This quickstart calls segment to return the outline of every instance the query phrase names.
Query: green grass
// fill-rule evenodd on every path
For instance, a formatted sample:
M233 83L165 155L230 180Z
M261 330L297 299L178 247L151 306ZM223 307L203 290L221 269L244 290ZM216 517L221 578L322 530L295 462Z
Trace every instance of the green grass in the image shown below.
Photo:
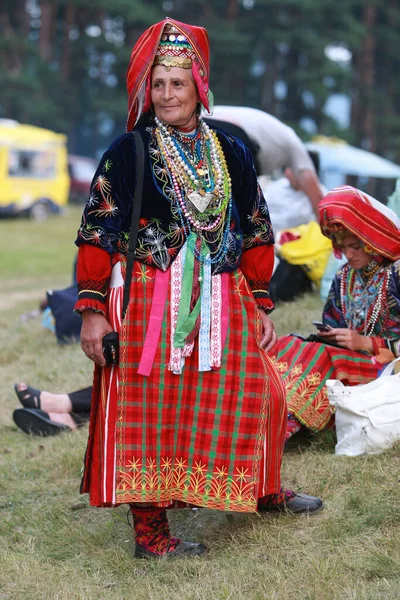
M89 507L87 496L79 496L79 483L87 431L45 439L25 436L13 425L11 414L17 403L12 384L20 380L54 391L69 391L87 385L91 378L91 364L84 357L78 344L59 348L52 333L42 328L38 317L23 321L20 316L36 308L46 289L64 287L70 283L72 262L75 252L73 241L79 222L79 210L74 208L64 216L41 223L20 220L0 221L1 279L0 304L1 377L0 396L0 458L1 472L0 505L0 599L119 600L238 600L243 598L250 600L394 600L400 598L400 516L399 487L400 445L380 455L354 458L334 457L334 435L329 432L305 439L285 452L283 470L285 485L323 496L326 510L312 518L283 516L269 517L231 515L210 511L173 511L170 518L174 532L187 538L207 542L211 551L206 559L149 562L132 559L132 531L126 523L126 508L100 510ZM279 333L292 331L309 332L311 320L320 317L321 304L317 296L308 295L297 302L279 306L274 317Z

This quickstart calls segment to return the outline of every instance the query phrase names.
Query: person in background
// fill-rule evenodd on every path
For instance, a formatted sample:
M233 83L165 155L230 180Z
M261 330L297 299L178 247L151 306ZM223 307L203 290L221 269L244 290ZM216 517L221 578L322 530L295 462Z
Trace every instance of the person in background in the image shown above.
M384 365L400 355L400 221L390 209L361 191L349 186L344 186L330 191L319 205L321 232L331 239L336 257L344 255L347 261L335 275L323 312L323 330L317 332L322 343L314 341L304 341L292 335L281 337L269 353L283 380L286 390L289 416L286 439L305 427L317 433L333 422L332 408L329 404L325 382L329 379L339 379L346 385L356 385L374 380Z
M327 299L331 285L336 273L343 265L346 262L345 257L338 258L332 253L330 257L321 281L320 292L320 298L324 303ZM397 179L395 189L391 195L387 198L387 207L392 210L395 215L400 219L400 179Z
M269 209L271 220L275 234L281 230L296 227L316 220L317 218L309 198L300 188L299 177L291 167L284 167L283 176L276 180L269 182L264 190L263 187L262 178L258 178L262 189ZM314 152L309 153L318 174L318 155ZM320 183L321 196L322 198L327 192L326 188Z
M264 176L270 176L274 171L281 170L287 167L292 170L296 178L298 189L306 194L310 201L314 213L318 218L318 205L323 196L317 174L312 160L305 146L293 129L283 123L275 117L256 108L219 105L214 107L213 114L209 119L210 124L214 118L221 123L226 122L242 128L247 135L258 148L256 155L257 162L259 169L258 174L261 178L260 182L264 190L268 189Z
M299 188L296 176L291 168L286 167L283 172L283 176L276 180L269 182L264 190L262 183L260 183L269 208L272 223L275 234L278 231L295 227L299 225L304 224L316 219L314 211L308 196L303 192Z
M89 493L91 506L105 507L128 504L134 521L136 558L205 554L206 545L183 541L170 534L166 508L191 505L229 511L250 512L276 510L311 513L322 508L320 499L280 488L280 471L286 423L286 404L282 383L266 352L277 339L269 314L273 308L267 292L273 265L273 237L267 206L257 183L256 174L248 149L236 138L208 127L200 116L202 105L208 111L209 47L206 29L167 19L145 30L133 49L127 74L129 101L127 132L114 141L99 163L76 242L79 247L77 270L79 294L76 309L82 316L81 344L85 353L96 365L82 493ZM144 192L128 310L123 322L121 312L127 253L136 178L136 149L133 128L141 135L145 147ZM102 337L114 330L120 334L120 365L106 365L102 351Z
M21 382L14 385L16 394L23 407L16 409L13 413L13 419L18 428L25 432L33 435L46 436L56 435L63 432L76 430L89 421L92 387L82 389L66 394L57 394L39 390Z

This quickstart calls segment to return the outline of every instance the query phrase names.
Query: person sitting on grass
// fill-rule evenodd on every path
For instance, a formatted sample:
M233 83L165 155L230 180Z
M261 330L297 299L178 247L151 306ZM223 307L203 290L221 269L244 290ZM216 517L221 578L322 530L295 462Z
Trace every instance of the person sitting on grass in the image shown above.
M92 387L85 388L71 393L57 394L39 390L21 382L14 385L15 392L23 407L15 410L13 414L13 419L18 428L27 433L43 436L57 435L62 432L75 430L89 421Z
M304 426L317 433L333 422L333 409L329 403L325 384L328 379L339 379L346 385L362 384L375 380L384 365L400 355L400 222L395 213L379 202L357 189L347 186L343 186L332 191L322 200L319 207L321 232L331 239L336 256L344 255L348 261L335 275L323 313L322 321L328 329L317 334L324 343L304 341L292 335L280 337L269 353L285 384L289 418L286 435L287 440Z

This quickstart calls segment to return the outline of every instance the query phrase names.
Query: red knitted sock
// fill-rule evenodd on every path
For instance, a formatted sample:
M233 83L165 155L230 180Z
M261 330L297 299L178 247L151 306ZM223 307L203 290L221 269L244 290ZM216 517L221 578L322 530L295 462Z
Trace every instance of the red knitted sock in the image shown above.
M162 556L169 552L172 552L177 547L181 540L175 537L171 536L168 523L166 512L165 508L151 507L139 507L136 505L131 505L130 508L134 523L135 537L135 542L143 548L159 556Z
M293 414L289 412L288 415L287 426L285 436L285 442L289 439L299 431L302 429L302 425L296 418Z
M258 507L266 508L269 507L275 507L280 505L284 505L287 501L296 496L296 494L294 491L281 488L279 493L275 494L270 494L258 499Z

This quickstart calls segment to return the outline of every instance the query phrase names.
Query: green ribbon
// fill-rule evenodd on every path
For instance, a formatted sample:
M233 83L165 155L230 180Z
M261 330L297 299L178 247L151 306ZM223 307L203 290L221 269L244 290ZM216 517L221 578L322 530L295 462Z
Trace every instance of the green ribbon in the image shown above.
M201 310L202 282L200 282L200 295L192 311L190 313L190 304L192 295L195 257L194 252L194 248L196 244L197 236L193 231L188 238L187 243L187 249L182 281L181 297L179 307L177 322L173 342L174 348L183 348L185 344L185 340L192 331L194 327ZM201 256L204 257L208 254L209 250L206 243L202 239L201 252Z

